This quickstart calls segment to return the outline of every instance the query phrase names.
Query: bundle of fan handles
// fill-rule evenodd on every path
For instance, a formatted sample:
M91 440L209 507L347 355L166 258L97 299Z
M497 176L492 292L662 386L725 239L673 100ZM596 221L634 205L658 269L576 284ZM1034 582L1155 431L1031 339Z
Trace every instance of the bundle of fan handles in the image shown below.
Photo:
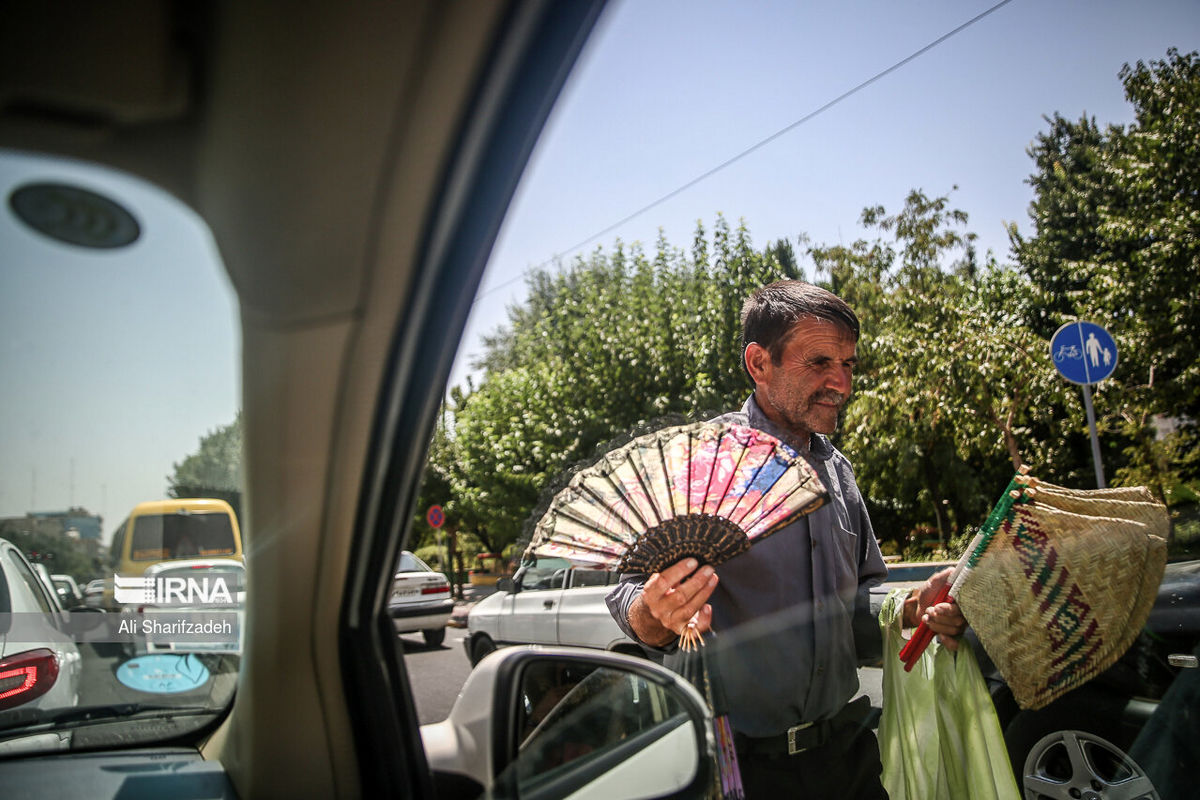
M1039 708L1108 668L1127 650L1142 629L1156 597L1166 562L1167 509L1144 487L1089 490L1073 490L1036 480L1024 467L1014 477L932 604L954 597L1022 708ZM911 670L935 635L923 621L899 653L906 670Z

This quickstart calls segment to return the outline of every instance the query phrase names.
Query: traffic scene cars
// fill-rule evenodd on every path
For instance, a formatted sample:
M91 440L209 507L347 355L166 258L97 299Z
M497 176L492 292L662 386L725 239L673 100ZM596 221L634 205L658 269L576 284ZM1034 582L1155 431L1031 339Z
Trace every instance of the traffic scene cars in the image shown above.
M3 293L34 316L6 315L6 340L37 364L36 376L70 373L55 357L58 342L106 368L86 375L88 401L68 410L91 427L121 427L118 436L189 441L222 413L202 405L220 374L235 375L240 470L219 482L243 495L247 592L237 600L245 634L234 651L179 647L144 653L86 644L76 654L53 633L31 643L0 633L0 727L0 783L6 796L123 797L702 798L717 775L712 711L692 685L572 616L571 597L551 600L556 638L589 646L500 647L521 639L480 622L479 653L447 719L420 727L400 635L412 627L433 643L445 636L441 613L414 606L444 592L426 571L397 569L411 536L426 452L457 349L492 249L535 143L605 4L599 1L318 3L296 9L264 2L188 3L150 1L134 4L14 4L6 16L0 93L0 231L12 279ZM170 581L179 560L223 555L187 547L164 520L160 542L141 546L132 525L117 541L126 580ZM0 545L8 608L58 628L62 611L46 577ZM548 563L549 576L530 576L528 596L544 608L555 591L600 592L599 577ZM102 624L131 611L89 583L84 604ZM44 320L94 317L112 310L111 323L68 337ZM45 401L34 429L47 438L60 420ZM230 299L217 313L196 313L205 292ZM102 448L115 465L126 447Z
M409 551L402 551L393 580L388 606L388 612L392 619L397 634L420 632L428 646L440 645L445 637L445 628L453 613L454 605L449 581L445 575L435 571Z
M162 561L147 567L142 576L155 586L176 592L155 602L134 605L137 630L144 635L135 638L135 651L139 653L170 652L220 652L240 656L244 642L245 632L244 618L246 595L245 566L241 560L225 558L197 558ZM211 615L217 619L231 612L235 618L232 622L236 635L217 637L207 641L194 635L182 636L171 632L171 622L192 618L198 622Z

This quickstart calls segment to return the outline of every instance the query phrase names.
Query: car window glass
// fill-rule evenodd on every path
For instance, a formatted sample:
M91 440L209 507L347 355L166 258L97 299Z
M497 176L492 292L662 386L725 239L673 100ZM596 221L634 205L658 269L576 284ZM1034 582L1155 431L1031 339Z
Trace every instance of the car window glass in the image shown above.
M21 559L12 559L12 568L17 577L25 583L37 603L45 613L50 614L55 610L47 598L44 589L44 583Z
M163 606L157 587L144 583L143 569L155 561L171 557L236 556L228 517L199 515L133 520L130 513L144 502L198 498L222 499L241 513L240 346L236 300L209 228L193 209L165 190L127 172L82 162L0 148L0 245L6 257L0 302L6 342L5 377L10 383L28 388L6 401L1 535L32 559L35 552L54 573L70 575L79 586L92 585L87 606L104 609L110 621L123 614L126 626L64 627L79 655L61 666L79 691L47 693L39 703L96 708L89 724L89 740L98 747L159 739L160 726L129 726L119 714L130 704L152 701L221 713L232 697L240 666L238 634L223 629L219 652L203 637L149 640L142 607ZM162 666L169 652L202 666L184 691L137 677L171 672ZM10 564L9 580L27 583L45 612L59 605L54 588L41 589L37 575L21 564ZM211 714L178 719L178 736L211 723ZM139 559L118 588L114 576L127 555ZM188 619L171 631L203 621ZM108 712L122 724L106 725Z
M608 570L588 569L584 569L576 568L571 571L571 587L600 586L608 585L616 575Z
M148 560L233 554L235 550L234 536L229 517L225 514L176 514L162 515L140 515L135 521L132 536L131 550L133 560Z
M7 614L12 612L12 603L4 563L10 559L10 555L8 549L0 548L0 614Z
M526 567L520 579L519 584L522 591L541 590L556 588L562 588L563 583L562 578L563 572L568 565L565 560L556 558L544 559L537 560L536 564ZM559 577L555 586L555 576Z
M425 563L418 559L410 553L405 552L401 555L396 572L424 572L433 571Z

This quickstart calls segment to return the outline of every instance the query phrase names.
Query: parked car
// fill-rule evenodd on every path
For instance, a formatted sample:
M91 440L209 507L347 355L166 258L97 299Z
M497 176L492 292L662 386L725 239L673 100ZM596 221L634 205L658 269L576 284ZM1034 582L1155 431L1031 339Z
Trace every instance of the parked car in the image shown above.
M388 602L388 611L397 634L420 632L428 646L438 646L444 641L446 624L450 621L454 608L450 585L446 576L434 570L409 551L403 551L398 562Z
M639 656L645 656L644 648L623 633L613 620L604 601L617 574L608 571L575 567L562 558L539 558L534 563L522 565L512 579L502 578L497 582L497 591L486 597L469 610L467 618L468 635L463 641L467 656L473 666L499 647L517 644L564 645L588 647Z
M0 738L5 728L39 718L35 712L74 707L77 703L82 664L79 649L65 629L64 611L55 592L51 591L19 548L7 540L0 539L0 643ZM0 754L5 749L0 741Z

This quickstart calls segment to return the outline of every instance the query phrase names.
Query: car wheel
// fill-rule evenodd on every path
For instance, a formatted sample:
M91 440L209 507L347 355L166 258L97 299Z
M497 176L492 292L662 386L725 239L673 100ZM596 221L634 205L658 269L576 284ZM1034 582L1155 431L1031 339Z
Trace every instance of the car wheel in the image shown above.
M486 634L479 634L473 639L470 650L471 662L473 667L480 662L483 658L497 649L493 641Z
M435 629L426 629L422 631L423 638L427 646L438 646L442 644L445 638L445 628L437 628Z
M1084 800L1099 800L1103 797L1119 796L1133 800L1159 800L1159 796L1143 769L1119 747L1098 736L1077 730L1064 730L1049 734L1036 743L1025 760L1022 781L1025 800L1041 800L1045 798L1080 798Z

